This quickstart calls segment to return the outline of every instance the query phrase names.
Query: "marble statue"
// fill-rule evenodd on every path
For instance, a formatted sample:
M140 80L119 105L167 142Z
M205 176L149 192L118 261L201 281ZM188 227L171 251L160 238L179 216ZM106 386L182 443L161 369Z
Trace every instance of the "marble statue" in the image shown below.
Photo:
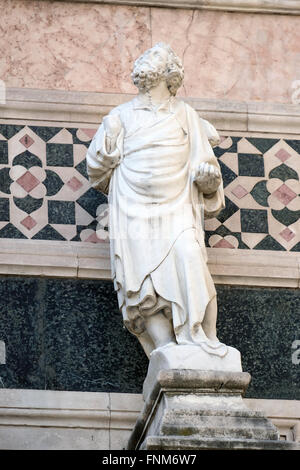
M242 371L241 356L238 350L219 341L216 330L217 308L216 290L208 269L204 235L204 217L215 217L225 205L221 171L212 148L219 143L218 133L210 123L199 117L196 111L183 101L174 98L184 76L182 63L170 47L162 42L146 51L135 63L132 78L139 91L134 99L113 109L104 119L93 139L87 153L88 174L93 187L108 195L109 213L109 231L112 275L125 325L139 340L149 358L148 371L143 384L144 405L129 438L127 450L263 449L291 449L294 444L281 441L274 425L261 413L248 409L242 398L251 378L250 374Z
M93 139L87 153L87 168L92 187L108 195L109 213L109 229L112 275L125 326L138 338L148 356L155 350L176 345L187 345L200 347L209 354L222 357L227 353L227 347L218 340L216 332L217 307L216 290L207 266L207 258L204 240L204 217L215 217L224 207L224 194L220 168L212 148L219 143L218 133L210 123L200 117L192 107L175 97L184 77L184 71L181 61L170 47L163 43L158 43L135 61L132 79L139 91L134 99L113 109L104 119Z

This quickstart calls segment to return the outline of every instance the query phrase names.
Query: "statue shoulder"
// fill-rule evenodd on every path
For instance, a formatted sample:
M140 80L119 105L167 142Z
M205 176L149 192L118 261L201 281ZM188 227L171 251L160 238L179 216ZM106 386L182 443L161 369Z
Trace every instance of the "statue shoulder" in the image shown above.
M127 102L126 102L119 105L112 109L108 114L110 116L114 116L118 115L120 118L122 123L126 122L128 119L128 114L130 114L133 108L132 100ZM127 120L126 118L127 116Z
M200 125L205 133L212 147L214 147L220 144L220 137L216 129L213 124L212 124L208 121L200 116L199 115L197 111L190 105L188 103L184 103L189 120L191 122L195 119L199 125L200 123Z
M200 118L200 120L201 122L208 139L212 147L218 146L220 144L221 140L219 134L214 126L208 121L202 118Z
M198 112L188 103L182 100L177 100L180 101L185 108L187 113L192 116L194 117L198 117L199 118Z
M205 127L205 120L199 116L199 114L195 108L193 107L188 103L182 100L180 100L180 102L185 109L185 110L188 120L191 122L197 122L198 126L200 122L201 127Z
M109 115L124 114L122 113L130 111L133 107L133 100L126 102L119 105L113 108L109 113Z

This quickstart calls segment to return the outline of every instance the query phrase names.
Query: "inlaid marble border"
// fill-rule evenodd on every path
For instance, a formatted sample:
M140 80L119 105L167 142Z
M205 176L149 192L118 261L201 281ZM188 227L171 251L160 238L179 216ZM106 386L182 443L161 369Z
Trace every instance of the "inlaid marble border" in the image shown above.
M70 278L111 280L109 243L94 244L90 243L81 244L76 242L54 242L43 240L30 240L2 239L0 246L0 275L46 276L51 277L66 277ZM252 251L222 248L207 248L209 269L216 284L295 288L300 288L300 253L265 251Z
M189 0L185 1L181 0L72 0L73 2L90 3L101 3L119 5L127 5L144 7L147 6L173 8L190 8L203 10L226 11L253 13L285 14L296 15L300 14L300 8L298 0ZM60 1L71 1L69 0L57 0Z
M46 123L57 122L79 124L99 124L104 116L114 107L124 102L131 100L134 95L129 94L109 93L76 92L59 90L49 90L18 88L7 88L5 103L0 105L0 121L7 123L11 120L30 120L35 122ZM295 104L266 103L203 99L188 97L183 99L196 109L202 117L212 122L219 131L269 133L294 134L299 136L300 122L300 106Z
M53 123L49 126L23 124L0 124L0 238L103 243L108 234L101 229L101 221L107 200L102 194L91 188L86 171L85 157L87 148L97 128L67 126L61 127L61 123ZM226 208L216 217L205 222L205 246L217 248L236 248L249 250L300 251L300 182L300 168L299 164L300 140L296 138L285 138L267 135L256 137L251 133L246 137L242 131L240 136L226 136L222 131L220 143L214 150L222 170Z

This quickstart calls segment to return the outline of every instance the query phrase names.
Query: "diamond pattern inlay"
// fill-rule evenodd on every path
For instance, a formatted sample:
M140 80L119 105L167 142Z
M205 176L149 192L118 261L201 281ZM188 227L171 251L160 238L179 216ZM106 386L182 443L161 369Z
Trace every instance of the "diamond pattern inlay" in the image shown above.
M281 231L279 235L285 240L288 242L294 238L295 237L295 233L290 229L287 227L282 231Z
M238 185L230 192L239 199L243 198L244 196L248 194L248 192L243 186L239 185Z
M23 144L26 148L29 148L34 142L34 140L27 134L25 134L20 140L19 138L19 142Z
M84 240L85 242L96 243L101 243L104 241L100 239L99 239L94 231L92 234L88 236L89 237Z
M21 221L21 224L29 230L30 230L35 226L36 226L37 223L29 214L26 218Z
M91 140L96 132L96 128L74 127L66 127L58 123L53 126L30 126L29 125L0 124L0 223L7 224L1 230L1 238L18 238L61 241L66 240L82 243L102 243L108 233L104 232L103 238L98 228L99 205L107 203L107 197L91 187L88 181L85 155ZM300 166L300 137L290 140L280 136L271 138L264 136L259 137L245 136L241 131L240 136L221 135L221 143L213 149L219 162L222 173L225 196L225 208L214 219L206 220L205 243L214 249L275 250L300 251L300 198L299 194Z
M279 151L275 153L275 155L279 160L283 162L286 161L289 157L290 159L291 154L290 154L286 151L287 150L281 149Z
M30 171L26 171L16 182L26 191L29 192L33 190L40 182Z
M83 185L74 175L67 183L67 185L75 192L80 189Z
M232 244L225 239L222 239L218 241L214 246L216 248L231 248L231 249L235 248Z
M284 183L273 193L276 198L286 205L294 199L297 195L294 191L293 191Z

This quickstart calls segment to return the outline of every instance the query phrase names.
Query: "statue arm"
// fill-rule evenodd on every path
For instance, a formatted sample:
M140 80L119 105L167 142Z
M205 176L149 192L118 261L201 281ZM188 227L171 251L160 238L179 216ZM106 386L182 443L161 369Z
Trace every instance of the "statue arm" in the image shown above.
M213 125L209 122L206 120L202 118L200 118L200 122L201 121L205 132L211 147L214 147L219 145L221 141L220 137L217 131Z
M194 188L203 202L205 218L211 218L217 216L220 211L225 207L224 192L220 166L212 148L212 144L218 145L219 141L219 136L213 125L207 121L199 117L197 112L189 106L186 106L191 145L191 174ZM207 192L207 184L209 188ZM197 181L199 177L199 184Z
M206 218L211 218L216 217L225 206L224 192L221 171L218 161L212 148L220 144L220 137L214 126L209 122L200 117L200 121L205 134L209 143L210 151L210 157L206 163L200 164L200 175L204 168L204 173L205 173L205 166L210 166L210 169L206 169L209 174L206 182L211 189L207 193L203 192L204 212Z
M90 182L92 187L108 195L109 184L113 171L120 163L122 155L124 130L121 126L117 131L116 129L112 130L105 126L106 120L109 116L107 116L103 121L93 139L88 149L86 158L87 162L87 170Z

